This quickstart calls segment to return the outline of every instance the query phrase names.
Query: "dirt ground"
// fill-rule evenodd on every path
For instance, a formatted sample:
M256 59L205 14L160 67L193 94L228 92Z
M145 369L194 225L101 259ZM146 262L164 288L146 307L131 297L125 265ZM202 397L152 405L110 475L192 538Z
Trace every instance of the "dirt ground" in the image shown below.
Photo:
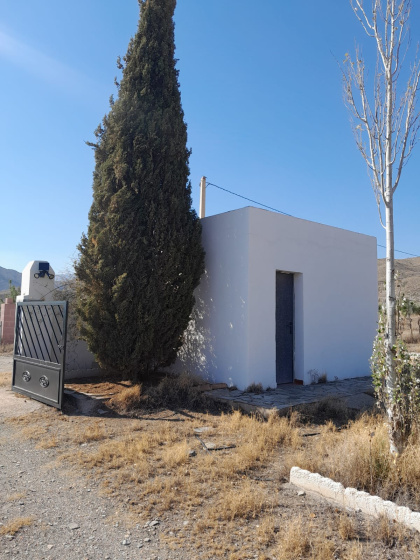
M322 437L322 427L278 418L265 422L236 413L191 411L187 408L145 412L136 417L119 414L112 405L112 399L127 390L127 385L111 379L101 383L96 380L68 384L63 412L41 404L39 409L0 418L0 475L2 494L0 505L0 558L66 559L171 559L288 560L307 558L323 560L400 559L419 559L419 537L397 525L339 509L316 497L303 493L289 484L290 454Z

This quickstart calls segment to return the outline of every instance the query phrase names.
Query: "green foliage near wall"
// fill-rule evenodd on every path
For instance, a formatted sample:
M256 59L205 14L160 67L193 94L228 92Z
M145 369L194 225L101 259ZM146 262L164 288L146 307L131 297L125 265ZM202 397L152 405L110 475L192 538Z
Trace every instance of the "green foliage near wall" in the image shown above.
M81 319L81 333L100 364L136 378L174 361L194 304L193 292L204 269L204 253L201 243L201 225L191 205L191 186L189 180L189 152L174 55L174 31L173 16L176 0L145 0L140 2L140 19L137 33L131 40L123 61L117 60L124 76L118 86L118 100L111 99L111 110L96 131L97 142L93 144L96 162L93 185L93 202L90 212L88 234L83 236L79 246L80 256L75 268L78 281L78 312Z

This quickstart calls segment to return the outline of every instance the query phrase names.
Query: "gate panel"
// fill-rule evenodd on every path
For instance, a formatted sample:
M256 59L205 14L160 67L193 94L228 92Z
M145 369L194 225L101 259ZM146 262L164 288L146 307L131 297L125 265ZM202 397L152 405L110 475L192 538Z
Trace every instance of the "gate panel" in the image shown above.
M12 390L61 409L63 396L64 382L66 330L67 324L67 302L17 302L14 353Z

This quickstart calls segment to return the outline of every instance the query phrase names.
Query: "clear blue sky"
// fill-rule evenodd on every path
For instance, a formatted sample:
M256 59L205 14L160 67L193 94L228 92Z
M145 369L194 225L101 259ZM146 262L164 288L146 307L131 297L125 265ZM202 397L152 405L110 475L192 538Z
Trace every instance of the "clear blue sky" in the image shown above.
M342 96L341 77L337 62L354 49L355 42L363 43L366 56L370 48L346 0L288 2L281 0L179 0L174 19L182 99L192 152L190 162L194 207L198 210L200 176L206 175L211 182L299 217L376 236L379 244L385 244L384 232L379 224L376 206L364 163L355 146ZM93 131L109 108L109 96L115 93L116 57L124 55L130 37L136 32L138 17L137 0L74 0L70 2L22 0L2 3L0 27L0 58L2 82L0 93L0 175L1 181L0 266L21 271L30 259L48 259L57 273L71 268L82 232L87 230L94 162L93 151L83 142L94 139ZM403 174L395 199L396 247L420 256L419 200L420 144ZM206 213L213 214L249 205L245 201L209 186ZM412 42L420 41L420 7L415 3L411 20Z

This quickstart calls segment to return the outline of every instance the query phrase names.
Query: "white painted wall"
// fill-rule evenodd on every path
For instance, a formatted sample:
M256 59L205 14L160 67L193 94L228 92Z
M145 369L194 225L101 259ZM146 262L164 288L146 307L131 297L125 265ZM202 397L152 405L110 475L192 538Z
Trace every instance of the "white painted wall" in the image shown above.
M46 274L42 277L35 278L35 274L39 274L39 264L49 261L41 261L38 260L34 261L30 261L25 267L22 273L21 290L21 295L17 297L17 301L21 302L28 301L41 301L53 297L52 294L55 288L54 271L50 266L49 270L49 274L54 277L51 280Z
M246 208L202 219L203 243L206 252L206 273L196 293L197 304L194 313L194 320L187 334L187 343L180 353L176 369L188 369L216 382L223 381L243 389L253 382L260 382L265 386L276 387L275 310L275 289L276 271L294 272L295 290L295 340L294 377L306 384L311 382L310 370L326 373L329 380L369 375L369 359L376 330L377 310L377 288L376 239L371 237L255 208Z

